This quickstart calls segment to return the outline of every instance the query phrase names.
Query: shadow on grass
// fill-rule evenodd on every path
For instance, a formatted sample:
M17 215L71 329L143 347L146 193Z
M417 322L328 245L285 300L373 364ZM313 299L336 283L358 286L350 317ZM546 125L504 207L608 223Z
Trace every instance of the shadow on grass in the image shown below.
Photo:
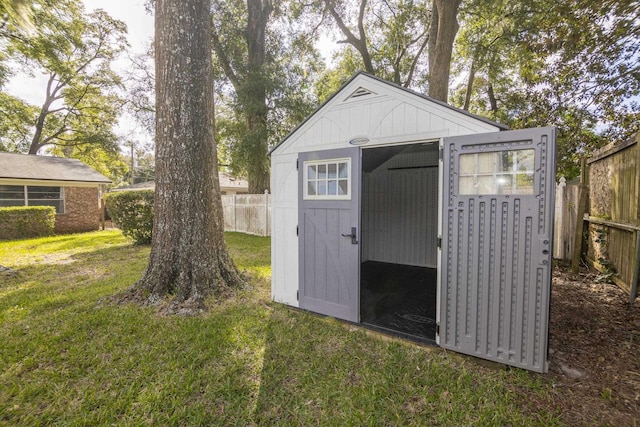
M265 331L265 345L259 392L253 421L258 425L455 425L464 426L487 425L558 425L557 415L540 408L531 408L524 404L510 391L514 385L535 393L542 392L531 380L532 376L524 371L492 370L438 349L377 339L366 334L363 329L347 325L330 318L325 318L275 304Z
M5 279L0 287L0 321L4 316L4 312L17 307L29 307L21 312L24 316L49 310L78 305L94 304L99 298L122 290L133 284L140 277L147 262L148 249L130 246L115 246L77 253L57 264L35 264L15 268L16 275Z

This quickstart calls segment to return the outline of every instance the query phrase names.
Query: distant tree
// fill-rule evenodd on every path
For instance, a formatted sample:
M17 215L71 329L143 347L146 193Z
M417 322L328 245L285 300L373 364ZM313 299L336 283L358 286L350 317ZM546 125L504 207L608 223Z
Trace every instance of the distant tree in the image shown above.
M153 47L149 46L146 52L129 57L130 66L128 75L123 77L123 82L127 89L127 98L125 106L127 111L136 121L145 132L153 137L155 130L155 80L154 57Z
M100 146L102 150L117 152L116 138L112 130L117 120L121 101L115 91L120 84L120 78L110 68L111 63L126 47L126 25L100 10L84 15L81 3L74 0L65 0L52 5L43 0L34 0L38 7L34 7L33 21L38 31L28 37L9 37L4 46L3 54L18 64L22 72L32 76L42 72L48 76L43 103L38 108L15 98L11 99L5 94L0 105L0 127L11 127L13 132L3 135L3 145L17 151L36 154L44 147L51 146L66 147L88 144ZM24 121L8 120L11 111L15 111L18 102L24 103L20 117ZM35 114L28 118L27 111Z
M459 26L457 19L458 11L461 0L432 0L431 21L429 29L428 55L429 65L429 96L435 99L442 101L447 102L449 88L450 70L453 48L455 39Z
M269 161L267 153L270 146L276 143L309 113L314 102L311 80L319 68L320 57L313 46L314 34L298 19L296 2L282 0L233 0L225 2L214 2L213 44L216 75L219 133L222 152L233 173L247 177L250 193L261 193L270 187Z
M215 56L226 77L233 87L244 116L244 131L238 148L245 159L247 176L250 193L260 193L269 188L269 168L267 156L268 142L267 119L268 115L267 98L268 77L265 67L267 26L273 10L272 0L249 0L245 2L244 1L214 2L214 21L212 37Z
M340 55L346 55L345 60L339 59L340 65L345 71L352 67L355 51L361 59L358 68L405 87L415 87L425 82L427 72L424 52L429 40L429 11L424 1L402 0L389 1L371 0L343 1L323 0L308 7L309 13L315 13L325 20L325 26L340 34L338 43L350 46L353 50L344 49ZM344 72L336 70L340 75Z
M537 0L527 3L492 0L473 0L463 4L459 15L462 25L456 44L455 72L464 83L453 89L453 104L517 128L553 125L558 127L558 173L568 178L579 175L579 158L613 139L625 139L638 129L639 105L632 100L640 92L640 22L632 18L640 13L638 1L626 0L613 3L604 11L602 3L579 0L564 2Z
M209 0L155 0L156 138L156 165L153 238L149 264L143 276L128 292L129 297L149 303L159 302L169 296L173 297L170 308L178 311L202 309L208 296L217 291L238 286L243 283L226 249L217 167L216 145L214 137L213 80L211 49L211 9Z

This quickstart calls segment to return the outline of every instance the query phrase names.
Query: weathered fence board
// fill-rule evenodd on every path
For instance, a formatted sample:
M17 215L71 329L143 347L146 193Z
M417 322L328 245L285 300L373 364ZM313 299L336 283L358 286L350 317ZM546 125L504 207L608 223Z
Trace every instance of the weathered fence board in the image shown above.
M588 249L587 257L599 270L607 272L615 272L614 281L629 293L632 301L636 296L638 273L638 235L640 223L639 193L640 189L640 133L622 144L612 144L597 151L589 161L589 200L590 198Z
M223 211L225 224L225 231L234 231L263 236L270 236L271 232L271 194L237 194L235 195L223 195L222 198Z
M557 185L556 194L554 234L554 258L569 261L572 257L574 245L574 239L577 217L577 210L579 199L579 193L580 185L578 181L567 182L565 178L561 178Z

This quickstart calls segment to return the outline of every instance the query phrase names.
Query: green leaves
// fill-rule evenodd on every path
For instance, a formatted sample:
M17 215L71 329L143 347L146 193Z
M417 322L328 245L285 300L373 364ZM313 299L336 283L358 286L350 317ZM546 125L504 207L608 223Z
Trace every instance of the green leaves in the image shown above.
M48 75L46 88L43 88L43 103L37 107L4 93L0 93L0 129L4 131L0 137L0 149L35 154L44 147L53 146L73 152L73 147L87 145L117 156L117 140L112 130L117 122L120 107L123 102L117 93L121 83L120 78L111 68L111 64L127 46L125 24L112 18L100 9L86 15L79 0L35 0L32 5L34 26L39 30L31 37L9 37L3 45L5 57L15 63L14 70L34 76L41 74Z
M558 149L558 174L572 179L579 171L578 158L613 139L624 140L637 130L633 123L639 115L638 105L631 100L640 93L640 22L631 18L640 12L640 5L636 0L604 1L571 0L567 2L545 0L528 0L519 2L475 0L463 4L461 29L457 42L456 74L465 82L454 88L453 103L467 107L474 112L500 121L514 127L555 125L559 128Z

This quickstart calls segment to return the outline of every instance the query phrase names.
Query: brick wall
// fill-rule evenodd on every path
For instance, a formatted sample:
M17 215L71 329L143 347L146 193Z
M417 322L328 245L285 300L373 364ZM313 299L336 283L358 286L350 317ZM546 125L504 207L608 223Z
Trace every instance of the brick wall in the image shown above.
M56 215L55 233L66 233L98 230L100 221L99 198L99 192L97 187L64 187L65 209L65 213Z

